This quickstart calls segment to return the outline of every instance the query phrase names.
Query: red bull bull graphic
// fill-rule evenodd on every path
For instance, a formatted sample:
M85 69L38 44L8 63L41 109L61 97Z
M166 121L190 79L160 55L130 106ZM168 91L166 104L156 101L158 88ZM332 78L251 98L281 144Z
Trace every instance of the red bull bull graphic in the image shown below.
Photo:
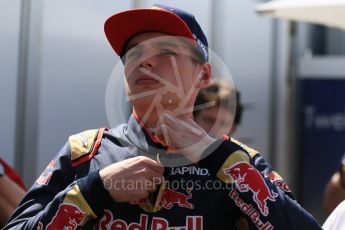
M127 221L120 219L115 219L112 212L106 209L103 216L100 221L96 224L94 229L97 230L118 229L119 230L177 230L203 230L203 216L186 216L185 226L171 226L168 220L164 218L157 217L153 217L149 224L149 219L148 215L142 214L141 215L138 223L133 222L129 223Z
M64 204L60 204L59 208L56 214L53 218L51 222L47 225L46 230L59 230L66 229L73 230L77 228L80 223L82 223L82 222L87 215L87 214L83 213L77 206L71 204L67 204L63 203ZM41 225L42 228L42 224L40 222L40 226Z
M187 208L190 209L194 209L194 205L188 201L192 198L192 188L187 188L186 190L187 194L181 193L169 188L165 188L160 199L159 204L158 204L160 208L171 209L175 204L179 207ZM147 198L142 199L130 201L130 204L137 205L150 205L150 203Z
M250 190L253 194L253 198L257 205L261 213L265 216L267 216L269 212L267 205L267 200L273 201L279 195L270 190L262 176L255 168L246 162L239 162L224 170L225 174L229 175L234 179L237 189L242 193L247 192Z
M179 206L180 207L182 207L190 209L194 209L194 205L191 203L187 201L192 198L192 192L191 194L192 189L191 188L187 188L186 191L188 195L173 190L168 188L167 187L164 191L159 204L162 207L166 209L171 209L175 204Z

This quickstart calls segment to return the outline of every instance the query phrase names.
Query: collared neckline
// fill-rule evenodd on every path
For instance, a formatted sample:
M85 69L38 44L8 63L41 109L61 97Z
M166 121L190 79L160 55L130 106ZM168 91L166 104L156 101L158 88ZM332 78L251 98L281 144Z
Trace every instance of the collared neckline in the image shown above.
M140 119L137 120L134 116L134 114L132 114L129 119L127 123L124 127L123 132L129 142L133 145L141 152L140 155L144 155L149 157L152 159L160 161L164 166L168 167L172 167L186 165L192 163L182 155L177 153L169 153L167 146L164 146L158 142L156 138L153 140L154 135L149 133L149 129L140 124L141 123Z
M133 113L130 117L127 124L124 129L124 133L128 140L139 149L152 153L153 152L158 152L162 151L166 152L166 147L161 144L154 135L153 133L150 133L149 128L145 127L136 114Z

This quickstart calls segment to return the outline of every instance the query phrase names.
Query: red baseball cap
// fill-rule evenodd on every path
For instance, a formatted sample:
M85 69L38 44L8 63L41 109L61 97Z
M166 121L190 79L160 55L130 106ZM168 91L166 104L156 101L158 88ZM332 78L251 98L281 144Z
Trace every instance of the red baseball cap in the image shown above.
M126 43L133 36L142 32L161 32L194 40L203 55L205 60L208 60L207 40L201 28L195 19L194 16L189 13L176 8L159 5L155 5L150 8L128 10L116 14L107 19L104 26L105 33L108 40L112 47L119 56L123 56Z

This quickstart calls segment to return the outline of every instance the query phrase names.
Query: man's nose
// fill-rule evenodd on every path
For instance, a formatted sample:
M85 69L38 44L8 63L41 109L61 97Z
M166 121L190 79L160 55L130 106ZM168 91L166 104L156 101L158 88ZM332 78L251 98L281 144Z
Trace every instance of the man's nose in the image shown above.
M140 61L140 66L142 67L146 67L151 68L156 66L158 60L157 59L158 52L152 49L148 49L148 50L143 51L142 57Z

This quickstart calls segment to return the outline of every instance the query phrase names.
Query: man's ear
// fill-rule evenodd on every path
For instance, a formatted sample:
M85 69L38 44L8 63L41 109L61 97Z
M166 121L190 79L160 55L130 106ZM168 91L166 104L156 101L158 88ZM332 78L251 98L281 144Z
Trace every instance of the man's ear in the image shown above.
M204 88L209 85L210 80L211 82L212 77L212 73L211 64L209 63L204 63L203 65L202 63L201 69L203 73L202 77L201 78L198 85L198 88Z

